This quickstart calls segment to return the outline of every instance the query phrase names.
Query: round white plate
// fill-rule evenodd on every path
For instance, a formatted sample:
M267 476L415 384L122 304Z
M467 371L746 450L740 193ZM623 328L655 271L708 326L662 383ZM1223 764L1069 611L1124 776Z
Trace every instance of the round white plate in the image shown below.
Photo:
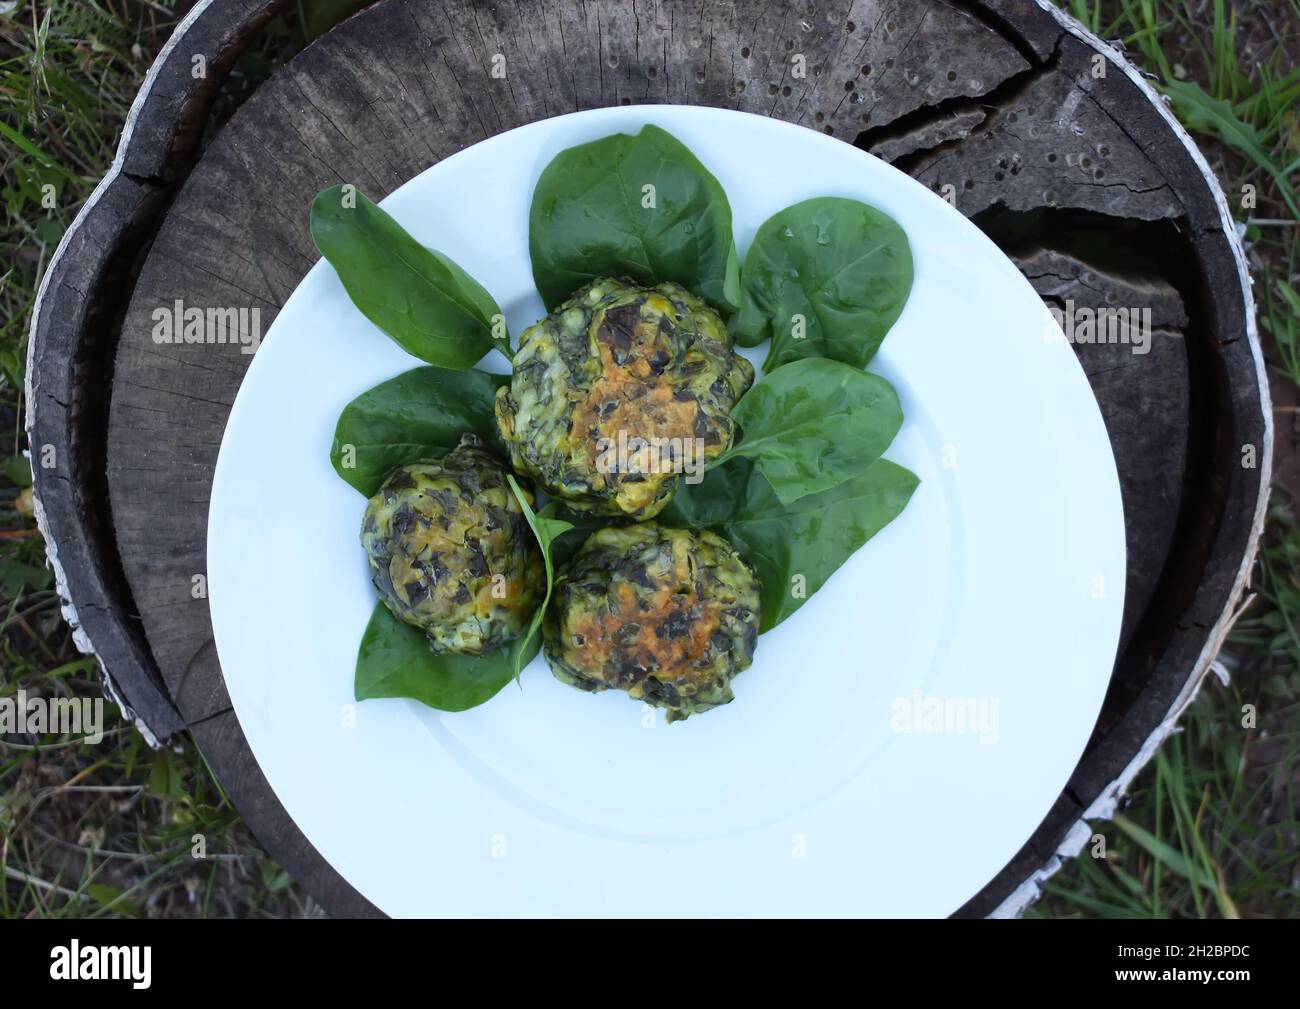
M948 915L977 892L1028 839L1066 783L1097 717L1115 657L1123 604L1125 553L1120 493L1109 441L1084 373L1040 300L994 244L944 201L890 166L838 140L777 120L703 107L637 106L571 114L499 134L428 169L382 203L419 240L450 255L494 294L516 335L544 313L527 259L527 211L536 178L559 150L654 122L687 144L728 192L741 256L764 219L795 201L829 195L857 198L889 212L907 232L915 260L915 288L872 367L898 388L907 421L886 456L914 470L922 481L905 513L856 553L799 612L760 640L753 666L737 678L733 704L672 726L621 693L587 695L555 681L541 657L490 702L466 713L442 714L405 699L353 702L354 655L375 601L358 535L365 500L333 473L328 456L337 415L355 395L418 364L353 308L332 267L317 263L284 306L250 366L224 434L212 493L208 543L210 609L221 665L243 732L279 800L320 853L366 897L391 915Z

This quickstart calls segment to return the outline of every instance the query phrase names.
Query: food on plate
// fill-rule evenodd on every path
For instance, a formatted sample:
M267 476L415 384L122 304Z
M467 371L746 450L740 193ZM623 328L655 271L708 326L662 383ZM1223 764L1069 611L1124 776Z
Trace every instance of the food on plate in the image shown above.
M545 567L534 536L506 479L508 470L470 433L440 460L416 462L396 469L367 504L360 539L369 559L372 580L384 604L400 620L424 631L434 652L482 656L521 635L545 592Z
M882 457L903 425L902 402L886 379L864 371L907 304L914 276L907 233L882 210L845 197L816 197L779 210L760 227L740 265L727 192L689 148L648 123L635 135L617 133L560 151L537 179L526 224L533 281L549 313L513 342L500 302L447 252L427 247L350 183L329 187L314 199L310 221L315 242L362 316L425 365L389 379L349 402L337 423L329 458L342 479L369 498L362 537L379 597L357 653L354 692L357 698L411 697L441 711L463 711L485 702L525 669L541 645L556 677L586 691L620 689L680 720L732 700L731 680L752 662L757 637L800 609L857 550L904 509L918 484L914 474ZM762 383L736 346L753 347L770 342ZM492 348L510 361L511 375L475 368ZM514 475L535 486L541 508Z
M496 416L515 471L527 474L574 511L641 520L652 518L668 503L682 478L702 478L705 464L730 448L736 429L730 411L754 380L753 366L736 354L722 319L700 299L672 282L649 287L602 277L584 286L560 307L522 334L510 385L497 392Z
M669 723L732 701L731 680L752 662L760 624L760 593L753 571L726 540L713 533L667 528L649 522L625 527L607 527L592 534L559 575L543 626L545 655L557 679L584 690L620 689L650 705L666 709Z

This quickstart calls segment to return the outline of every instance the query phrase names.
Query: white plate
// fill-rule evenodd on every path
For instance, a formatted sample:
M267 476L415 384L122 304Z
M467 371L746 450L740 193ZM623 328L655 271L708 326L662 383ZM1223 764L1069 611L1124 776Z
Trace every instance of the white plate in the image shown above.
M586 695L554 680L541 657L487 705L444 715L407 700L352 701L354 656L375 600L357 538L365 500L333 473L328 456L337 415L354 396L417 364L356 311L327 263L312 268L277 317L244 380L223 439L211 500L208 547L211 616L223 673L244 733L276 796L322 855L365 896L391 915L947 915L980 890L1025 842L1063 788L1093 727L1112 669L1122 614L1125 556L1120 492L1108 438L1084 373L1032 288L992 243L945 202L890 166L838 140L777 120L703 107L641 106L570 114L498 135L433 166L382 202L419 240L452 256L496 296L516 334L543 314L527 256L527 210L536 178L560 149L653 122L684 141L721 182L731 201L741 256L763 220L790 203L824 194L858 198L889 212L907 230L915 261L915 285L904 312L872 365L898 388L907 420L887 456L915 470L922 483L903 515L856 553L797 614L760 639L754 665L737 679L733 704L670 727L622 694ZM969 700L984 720L971 731L935 731L934 702L955 710Z

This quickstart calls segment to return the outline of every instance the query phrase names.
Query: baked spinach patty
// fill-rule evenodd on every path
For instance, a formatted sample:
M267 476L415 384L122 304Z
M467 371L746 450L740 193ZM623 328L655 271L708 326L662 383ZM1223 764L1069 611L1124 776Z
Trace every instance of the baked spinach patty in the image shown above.
M373 583L385 605L399 620L425 631L432 651L482 656L521 635L545 592L546 576L543 560L518 501L507 484L505 467L469 433L440 460L416 462L396 469L367 504L360 539L368 556Z
M593 533L558 576L543 627L546 657L557 679L586 691L619 689L649 704L667 709L667 721L674 722L732 701L731 679L751 664L760 624L760 594L755 574L729 543L714 533L665 528L651 522L625 527L609 527Z
M703 301L673 283L644 288L631 282L602 277L583 287L555 311L522 334L510 385L497 391L496 417L515 470L532 476L548 492L576 511L642 520L652 518L669 502L683 473L703 472L704 464L730 448L735 430L729 411L754 381L753 367L736 353L723 321Z

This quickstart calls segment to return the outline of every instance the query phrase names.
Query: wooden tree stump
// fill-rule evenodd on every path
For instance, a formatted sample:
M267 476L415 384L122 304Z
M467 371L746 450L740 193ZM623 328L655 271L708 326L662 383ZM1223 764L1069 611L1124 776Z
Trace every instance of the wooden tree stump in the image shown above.
M318 189L348 180L378 199L436 161L511 127L575 110L638 102L713 105L782 118L857 144L949 196L1008 252L1048 304L1081 308L1140 305L1151 309L1151 352L1135 356L1126 345L1076 345L1112 438L1124 496L1130 562L1121 649L1101 718L1072 779L1027 845L960 914L1015 913L1036 895L1038 883L1087 841L1089 818L1107 817L1194 694L1226 636L1254 557L1272 458L1270 412L1244 262L1222 194L1200 155L1157 97L1122 56L1052 8L1025 0L820 0L811 4L554 1L536 9L467 0L384 0L345 22L290 61L243 106L196 159L206 108L224 69L283 3L274 0L200 2L166 48L135 105L114 169L70 230L46 274L32 329L28 420L42 527L79 646L100 656L107 686L155 741L188 727L259 839L334 914L376 913L317 855L276 801L242 737L223 684L201 582L213 467L229 410L250 359L237 346L157 346L151 338L153 309L174 304L259 308L264 329L317 257L308 230L308 205ZM505 56L505 78L489 75L493 55ZM195 55L206 58L207 77L194 78Z

